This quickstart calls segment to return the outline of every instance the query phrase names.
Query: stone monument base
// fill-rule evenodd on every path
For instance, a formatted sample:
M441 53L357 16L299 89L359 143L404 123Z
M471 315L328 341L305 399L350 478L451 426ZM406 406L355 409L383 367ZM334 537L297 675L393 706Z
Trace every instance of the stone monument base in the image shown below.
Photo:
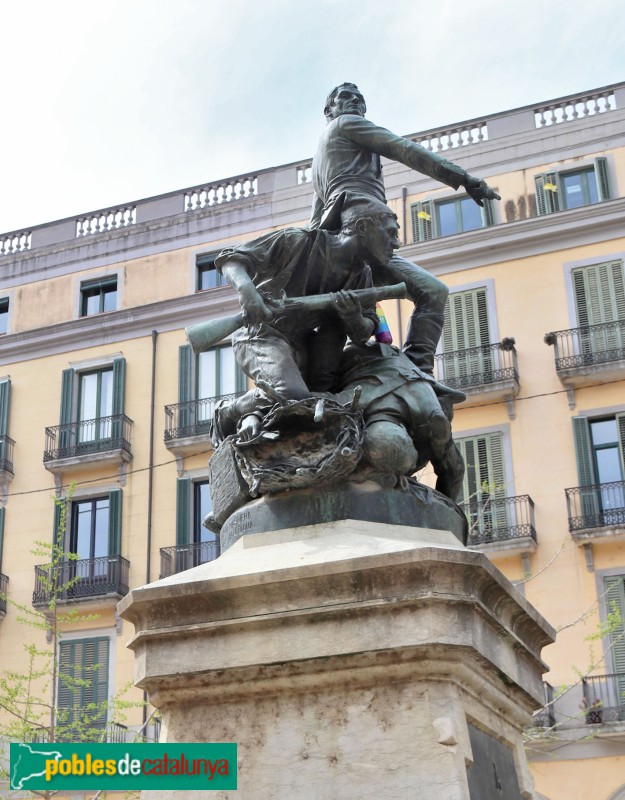
M156 792L153 799L206 797L215 800L401 800L517 800L534 797L521 742L521 730L541 702L543 665L539 651L554 638L552 629L482 554L466 550L451 532L360 521L344 521L242 537L217 560L133 591L120 604L120 614L135 625L136 680L163 715L163 741L173 742L233 741L238 743L238 792Z

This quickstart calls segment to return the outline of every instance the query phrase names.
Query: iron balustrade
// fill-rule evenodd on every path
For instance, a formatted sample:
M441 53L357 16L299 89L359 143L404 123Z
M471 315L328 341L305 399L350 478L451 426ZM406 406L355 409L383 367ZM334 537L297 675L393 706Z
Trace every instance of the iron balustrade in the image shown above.
M553 728L556 723L554 708L554 690L552 685L543 680L543 693L544 703L543 708L533 715L532 723L534 727L549 728Z
M586 722L592 724L619 721L625 721L625 672L585 677L582 682Z
M241 392L179 403L165 406L165 412L166 422L164 436L165 442L177 439L196 436L209 433L215 407L221 401L234 399L244 393Z
M122 414L73 422L45 428L46 441L43 459L44 463L58 459L69 458L121 450L131 453L130 441L130 433L133 422L126 416Z
M159 579L175 574L216 559L220 554L220 541L207 541L160 548L161 566Z
M438 379L449 387L463 390L486 385L518 380L517 352L514 346L500 343L497 343L443 353L435 356L436 374Z
M35 585L32 602L35 606L49 603L54 597L62 601L93 597L111 594L122 596L128 593L129 560L117 555L112 555L88 559L62 560L56 565L51 564L35 566Z
M617 321L553 332L545 334L545 343L554 346L554 351L556 371L602 365L625 360L625 320Z
M534 503L529 495L496 498L492 496L476 498L460 504L467 518L469 525L469 533L468 546L483 544L490 544L528 538L537 539L534 518Z
M15 443L13 439L3 434L0 438L0 471L4 471L14 475L13 458L13 450Z
M8 586L8 577L0 572L0 612L6 613L7 608L7 604L6 597Z
M587 529L600 528L625 525L625 480L606 483L575 487L565 489L568 509L569 530L573 532Z

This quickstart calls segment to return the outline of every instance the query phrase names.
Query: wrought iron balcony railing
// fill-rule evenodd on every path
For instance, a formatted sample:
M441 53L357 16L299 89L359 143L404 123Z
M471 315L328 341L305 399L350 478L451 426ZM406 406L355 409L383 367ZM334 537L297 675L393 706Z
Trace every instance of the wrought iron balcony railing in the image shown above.
M543 689L544 707L534 714L532 721L532 725L536 727L547 728L553 728L556 723L554 708L554 690L552 685L543 680Z
M569 488L565 490L567 500L569 524L570 533L583 530L621 526L625 525L625 481L616 481L607 483Z
M15 443L13 439L3 434L0 438L0 471L8 472L12 475L14 474L13 459L13 450Z
M33 605L46 605L54 597L62 601L85 599L111 594L122 597L128 593L129 560L117 555L96 558L61 561L56 565L48 564L35 567L35 586L33 594Z
M586 720L587 724L595 724L625 720L625 672L586 677L582 682Z
M219 541L208 541L161 548L160 553L161 563L160 578L164 578L216 559L220 554L220 546Z
M44 463L59 459L77 457L120 450L131 453L130 442L130 433L133 422L126 415L114 415L107 417L73 422L46 428L46 441L43 459Z
M625 319L612 322L560 331L552 332L545 335L545 343L554 346L556 372L608 364L615 362L625 360Z
M201 435L209 433L215 407L220 401L234 399L243 393L230 394L175 404L165 406L165 426L164 439L166 443L173 440Z
M469 527L468 546L486 544L492 544L530 538L536 541L536 533L534 519L534 503L529 495L496 498L492 496L472 499L460 505L468 519Z
M8 586L8 577L0 572L0 613L6 613L7 608L7 604L6 597Z
M513 381L518 382L517 354L513 344L507 344L504 339L504 343L497 343L439 354L435 357L436 373L438 379L450 387L462 390L476 388L481 386Z

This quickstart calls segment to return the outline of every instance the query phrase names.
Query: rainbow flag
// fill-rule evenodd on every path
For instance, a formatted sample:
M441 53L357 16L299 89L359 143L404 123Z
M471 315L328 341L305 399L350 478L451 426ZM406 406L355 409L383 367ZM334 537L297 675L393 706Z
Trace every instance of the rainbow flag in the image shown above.
M387 344L392 344L393 340L392 335L383 311L380 304L376 304L376 311L379 322L379 326L375 334L375 338L377 342Z

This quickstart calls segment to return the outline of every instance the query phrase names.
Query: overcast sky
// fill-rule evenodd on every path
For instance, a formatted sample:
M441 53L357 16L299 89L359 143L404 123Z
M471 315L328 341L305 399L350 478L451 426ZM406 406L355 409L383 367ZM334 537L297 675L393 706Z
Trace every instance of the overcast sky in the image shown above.
M366 97L369 119L405 134L625 80L625 1L605 0L595 5L585 0L331 0L90 0L5 0L0 3L0 231L7 232L101 208L312 156L323 124L322 108L327 91L342 80L357 82Z

